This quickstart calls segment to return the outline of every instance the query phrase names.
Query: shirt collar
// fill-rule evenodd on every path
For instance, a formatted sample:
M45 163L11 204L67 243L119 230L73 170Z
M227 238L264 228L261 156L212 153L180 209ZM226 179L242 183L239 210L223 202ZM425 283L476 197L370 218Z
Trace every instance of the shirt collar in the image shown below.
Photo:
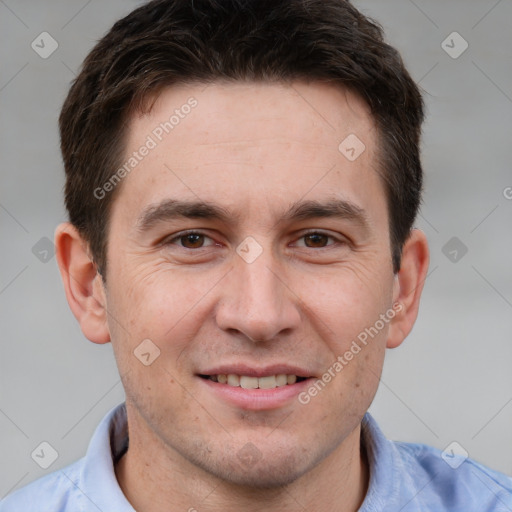
M116 477L114 467L114 461L118 460L128 446L128 429L125 402L114 408L106 415L97 428L90 442L81 475L82 492L98 509L106 511L111 510L118 512L135 512L121 490Z
M369 484L367 493L359 512L369 512L391 510L396 510L393 506L396 502L400 494L401 479L397 474L397 466L400 462L396 452L395 446L386 438L373 417L367 412L362 420L361 429L361 444L366 453L369 467Z

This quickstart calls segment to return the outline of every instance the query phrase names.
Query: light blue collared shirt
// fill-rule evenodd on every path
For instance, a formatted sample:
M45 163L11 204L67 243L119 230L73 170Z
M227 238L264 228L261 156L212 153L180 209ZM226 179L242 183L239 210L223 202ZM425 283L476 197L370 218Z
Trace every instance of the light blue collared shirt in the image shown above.
M489 469L469 459L463 460L451 452L445 462L439 450L425 445L388 441L368 412L362 421L362 440L370 464L370 479L369 488L360 512L512 512L512 478ZM125 403L111 410L96 429L85 457L62 469L46 476L9 495L0 502L0 512L135 512L121 490L115 476L114 464L129 446Z

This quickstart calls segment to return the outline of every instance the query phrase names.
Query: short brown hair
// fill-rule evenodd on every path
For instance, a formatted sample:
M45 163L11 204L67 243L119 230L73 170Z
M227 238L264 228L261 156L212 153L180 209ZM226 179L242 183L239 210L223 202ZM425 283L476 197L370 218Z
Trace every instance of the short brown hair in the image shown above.
M380 175L384 178L390 222L390 237L394 272L399 271L402 247L410 232L421 201L422 179L419 145L423 115L423 101L419 90L407 71L398 52L384 42L382 30L378 24L363 15L346 0L182 0L153 0L117 22L89 53L65 100L59 120L62 151L66 174L65 201L71 221L88 243L99 272L106 278L106 252L110 209L120 186L100 200L92 192L106 183L122 162L126 130L125 123L132 112L147 109L147 99L156 96L161 89L172 84L198 82L210 83L216 80L284 81L297 80L334 82L353 90L369 104L380 135Z

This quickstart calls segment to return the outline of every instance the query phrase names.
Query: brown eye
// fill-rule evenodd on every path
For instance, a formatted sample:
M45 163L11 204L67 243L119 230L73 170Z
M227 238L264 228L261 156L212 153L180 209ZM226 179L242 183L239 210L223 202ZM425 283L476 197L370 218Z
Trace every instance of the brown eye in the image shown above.
M311 233L303 236L304 238L306 247L316 248L323 247L328 245L329 236L321 233Z
M205 236L199 233L189 233L178 238L180 242L183 247L192 249L199 248L203 247L205 240Z
M200 231L184 231L174 234L173 238L168 238L162 243L167 246L177 246L184 249L190 250L207 248L216 245L215 240Z

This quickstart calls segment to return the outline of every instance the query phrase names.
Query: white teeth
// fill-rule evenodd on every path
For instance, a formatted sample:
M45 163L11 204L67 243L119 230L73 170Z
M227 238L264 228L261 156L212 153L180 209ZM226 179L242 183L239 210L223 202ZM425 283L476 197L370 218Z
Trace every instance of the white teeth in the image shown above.
M287 375L287 384L289 384L290 385L295 383L297 379L298 378L294 375Z
M285 374L278 374L280 375L276 375L276 383L278 387L282 386L287 385L287 375Z
M235 387L241 387L245 389L272 389L274 388L293 384L297 382L297 375L292 375L280 374L267 376L263 377L243 376L232 374L219 374L210 376L210 379L216 382L229 385Z
M254 389L258 388L259 380L257 377L241 376L240 377L240 387L241 387L245 389Z
M271 389L277 387L276 377L273 375L270 376L262 377L258 379L259 388L262 389Z
M238 375L230 374L228 375L227 376L227 384L231 386L238 387L240 384L240 379Z

